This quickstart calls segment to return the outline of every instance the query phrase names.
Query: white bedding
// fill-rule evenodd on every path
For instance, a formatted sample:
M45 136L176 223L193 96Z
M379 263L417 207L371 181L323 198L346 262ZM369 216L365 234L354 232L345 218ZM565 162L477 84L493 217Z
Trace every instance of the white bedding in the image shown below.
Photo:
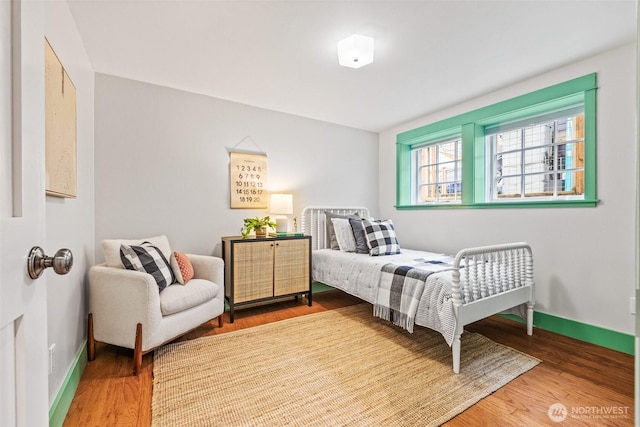
M313 280L335 287L373 304L376 299L377 289L383 264L391 263L402 265L409 265L419 269L420 260L453 262L452 257L441 254L403 249L401 254L384 256L370 256L366 254L358 254L329 249L313 250L312 271ZM431 274L427 279L424 290L417 310L415 324L435 330L442 334L448 344L452 344L456 324L451 297L451 270Z

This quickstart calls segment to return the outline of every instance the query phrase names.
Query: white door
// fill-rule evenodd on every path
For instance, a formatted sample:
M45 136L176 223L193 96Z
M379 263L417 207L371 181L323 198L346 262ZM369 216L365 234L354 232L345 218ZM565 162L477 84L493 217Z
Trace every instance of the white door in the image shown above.
M26 268L28 252L32 246L45 244L44 141L44 8L41 2L22 0L0 0L0 144L0 426L48 426L48 361L46 295L46 274L35 280L30 279Z

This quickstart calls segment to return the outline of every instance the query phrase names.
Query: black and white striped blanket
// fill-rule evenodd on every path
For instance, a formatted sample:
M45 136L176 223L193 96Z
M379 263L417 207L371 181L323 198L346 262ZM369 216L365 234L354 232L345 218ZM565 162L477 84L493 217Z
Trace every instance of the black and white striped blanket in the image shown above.
M452 263L443 261L431 261L418 259L413 266L389 263L382 266L374 309L374 316L390 321L412 333L415 322L416 312L428 277L433 273L452 269Z

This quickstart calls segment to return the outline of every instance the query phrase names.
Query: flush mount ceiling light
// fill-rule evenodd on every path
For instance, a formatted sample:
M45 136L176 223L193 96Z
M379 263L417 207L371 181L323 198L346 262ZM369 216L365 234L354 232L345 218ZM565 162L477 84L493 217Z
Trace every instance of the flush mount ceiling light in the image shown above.
M374 38L369 37L358 34L354 34L338 42L338 50L339 64L346 67L357 68L367 65L373 62L374 54Z

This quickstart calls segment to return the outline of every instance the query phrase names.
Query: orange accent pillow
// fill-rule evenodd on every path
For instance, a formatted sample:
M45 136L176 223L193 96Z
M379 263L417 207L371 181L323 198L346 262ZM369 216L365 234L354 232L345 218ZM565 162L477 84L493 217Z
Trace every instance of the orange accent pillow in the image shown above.
M173 254L178 268L177 271L174 271L177 281L181 284L185 284L194 277L194 272L193 267L189 259L186 254L179 252L174 252Z

